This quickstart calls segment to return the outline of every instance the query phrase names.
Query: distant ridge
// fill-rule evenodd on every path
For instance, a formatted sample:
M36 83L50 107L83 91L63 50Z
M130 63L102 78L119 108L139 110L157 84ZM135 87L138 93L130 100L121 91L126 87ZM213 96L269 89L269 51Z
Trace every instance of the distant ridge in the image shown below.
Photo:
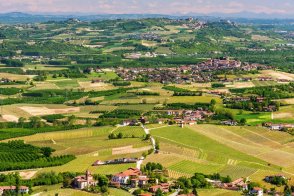
M266 20L283 20L287 19L290 20L294 20L294 15L272 14L261 13L243 12L230 14L220 13L211 13L206 15L204 14L193 13L189 13L185 15L177 14L173 15L155 14L96 14L72 13L31 13L13 12L8 13L0 13L0 23L31 23L53 21L63 21L67 20L71 18L76 18L83 21L103 20L108 19L114 20L117 19L130 19L153 18L161 18L180 19L184 18L191 17L199 18L205 20L233 19L243 19L243 21L255 19Z

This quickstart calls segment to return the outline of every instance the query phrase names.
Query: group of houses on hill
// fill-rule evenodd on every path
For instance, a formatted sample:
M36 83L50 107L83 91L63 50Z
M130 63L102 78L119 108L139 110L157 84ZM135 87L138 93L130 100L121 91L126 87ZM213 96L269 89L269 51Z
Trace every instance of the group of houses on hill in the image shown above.
M173 83L184 84L182 83L201 82L209 82L215 80L220 80L212 74L213 71L222 70L232 70L236 69L249 71L259 69L266 69L266 66L258 64L247 64L242 65L241 61L231 60L227 57L220 59L211 59L201 63L193 65L186 65L177 67L169 68L165 67L147 68L123 68L121 67L116 69L116 73L122 78L127 81L136 80L140 80L144 79L145 81L152 82L157 82L165 84Z
M178 110L163 110L159 111L161 112L170 117L171 118L159 118L155 121L159 124L177 124L180 126L189 125L193 125L197 124L197 121L202 121L209 117L210 117L215 114L214 113L208 110L207 110L200 108L201 109L189 110L180 109ZM122 121L121 126L137 126L141 123L146 124L150 123L146 117L140 117L140 119L129 119Z

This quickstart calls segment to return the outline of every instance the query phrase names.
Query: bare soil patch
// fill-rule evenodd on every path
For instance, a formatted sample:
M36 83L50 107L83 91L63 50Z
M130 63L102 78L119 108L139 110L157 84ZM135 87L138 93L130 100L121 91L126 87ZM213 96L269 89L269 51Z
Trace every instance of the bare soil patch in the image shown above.
M22 106L23 107L18 107L33 116L45 115L58 114L64 114L69 113L80 112L80 108L78 107L67 108L59 109L50 109L46 107L38 107Z

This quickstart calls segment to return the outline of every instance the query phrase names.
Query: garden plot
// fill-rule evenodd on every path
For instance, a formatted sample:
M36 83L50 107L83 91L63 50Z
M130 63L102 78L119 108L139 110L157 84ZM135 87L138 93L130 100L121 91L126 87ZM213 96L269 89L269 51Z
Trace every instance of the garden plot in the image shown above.
M79 107L75 107L59 109L50 109L46 107L37 107L25 106L21 106L23 107L18 107L33 116L49 115L56 114L62 114L71 113L80 112L80 108Z

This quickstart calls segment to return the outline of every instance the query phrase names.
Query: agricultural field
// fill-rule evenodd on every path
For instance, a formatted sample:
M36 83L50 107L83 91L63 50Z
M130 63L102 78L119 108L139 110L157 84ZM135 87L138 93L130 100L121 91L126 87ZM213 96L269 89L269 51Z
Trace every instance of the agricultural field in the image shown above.
M94 195L74 189L62 188L62 184L88 170L98 177L108 177L124 171L131 167L140 169L153 178L153 172L163 176L159 180L173 184L183 177L192 178L191 183L181 183L182 189L195 182L196 172L205 175L220 174L219 180L228 181L244 177L268 189L274 187L281 192L285 186L276 186L263 182L264 176L282 174L289 178L288 185L294 187L294 132L294 71L293 56L294 30L289 21L254 20L247 22L236 18L233 21L189 18L185 19L165 18L142 18L136 15L134 19L118 19L104 20L73 19L23 24L0 24L0 170L6 175L18 171L22 179L34 182L33 195ZM203 186L193 184L201 196L233 195L241 195L241 192L210 188L204 182ZM40 175L70 175L62 181L52 178L39 182ZM132 195L125 191L106 186L111 196ZM1 182L10 178L0 178L0 185L12 185L15 181ZM122 158L133 158L121 165ZM98 186L98 191L102 192L102 185ZM94 162L105 165L93 166Z
M151 130L151 132L158 140L162 146L160 154L151 157L146 160L153 160L158 159L160 163L167 167L170 175L175 178L181 175L189 176L196 172L209 173L213 173L218 172L223 175L228 175L235 179L242 177L249 177L259 171L270 171L277 174L281 172L279 168L282 167L286 171L288 167L292 167L291 162L293 154L287 149L292 147L293 136L285 133L273 132L263 128L253 127L244 128L240 127L228 127L208 125L199 125L188 127L183 129L175 127L160 128ZM284 161L287 156L289 161Z

